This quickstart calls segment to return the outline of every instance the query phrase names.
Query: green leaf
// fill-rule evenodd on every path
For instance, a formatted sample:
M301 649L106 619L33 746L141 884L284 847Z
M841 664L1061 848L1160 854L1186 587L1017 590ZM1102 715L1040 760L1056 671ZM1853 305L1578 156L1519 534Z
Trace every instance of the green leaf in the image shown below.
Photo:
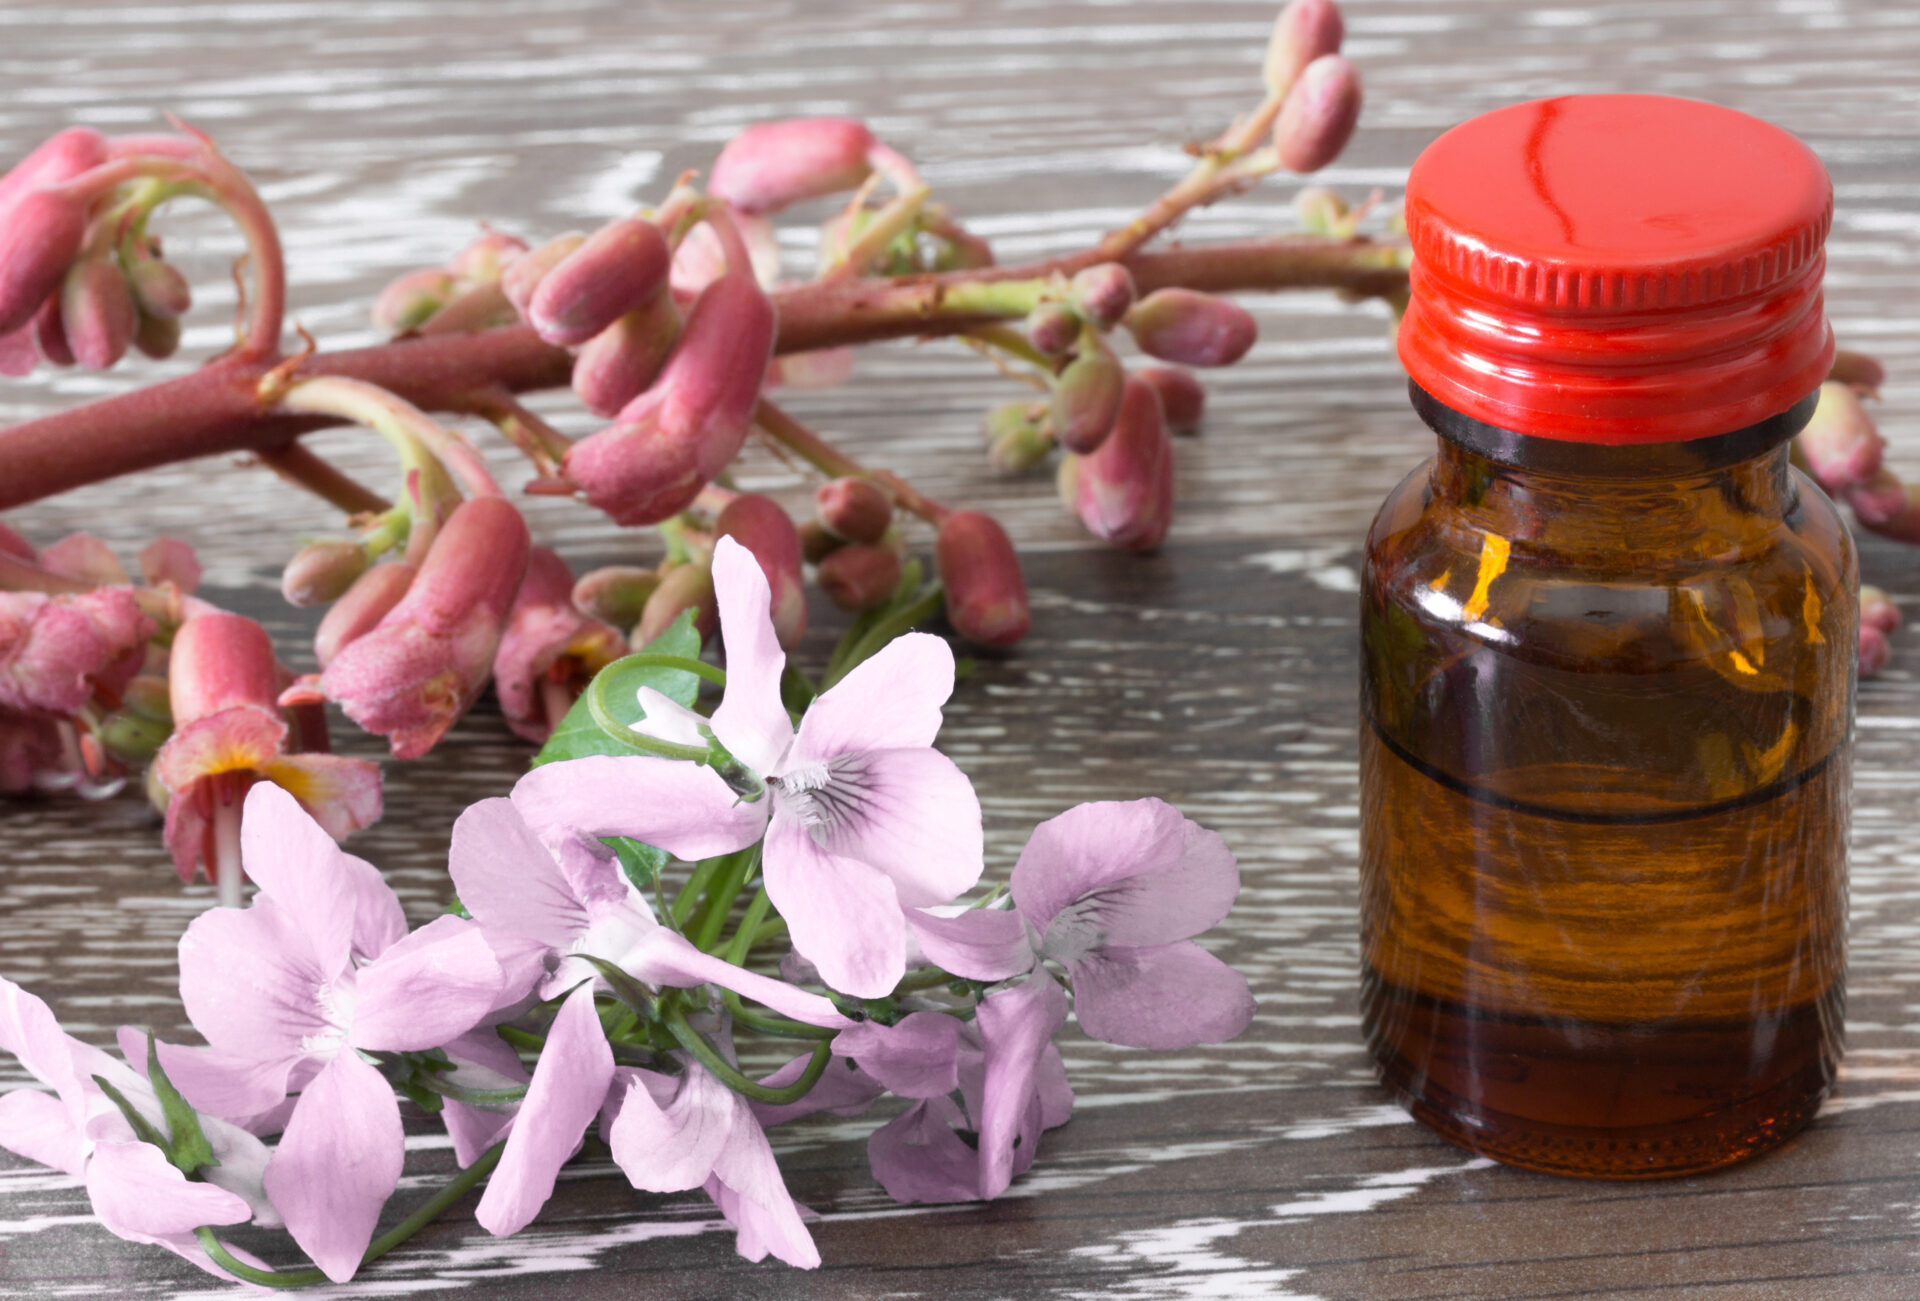
M578 955L595 969L607 982L614 997L643 1020L651 1020L656 1012L656 1004L652 995L637 981L616 965L596 957L582 954Z
M164 1152L168 1152L171 1161L169 1145L165 1139L119 1090L102 1076L95 1074L92 1078L101 1091L117 1106L139 1139L160 1148Z
M157 1039L149 1033L147 1067L149 1078L160 1105L170 1141L167 1151L169 1161L184 1173L191 1174L201 1167L217 1165L213 1151L194 1110L171 1082L160 1062L157 1050Z
M693 672L656 666L633 667L624 660L609 665L600 675L607 678L605 698L616 720L630 726L643 717L637 694L640 686L652 687L683 706L692 707L701 681ZM594 720L584 692L533 760L531 766L597 755L631 756L648 753L602 730ZM698 659L702 641L693 626L693 611L683 612L668 629L640 650Z
M614 850L627 877L644 896L651 898L656 891L661 872L672 856L661 849L627 837L603 837L602 842Z

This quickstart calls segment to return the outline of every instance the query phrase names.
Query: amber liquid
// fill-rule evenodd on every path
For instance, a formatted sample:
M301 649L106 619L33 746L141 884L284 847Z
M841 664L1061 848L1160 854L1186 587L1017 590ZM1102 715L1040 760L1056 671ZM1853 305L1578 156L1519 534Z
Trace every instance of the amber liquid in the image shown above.
M1374 532L1363 618L1366 659L1361 730L1363 1023L1381 1077L1422 1122L1461 1146L1512 1164L1562 1174L1624 1178L1685 1174L1736 1162L1781 1142L1813 1116L1833 1079L1842 1046L1849 770L1850 551L1822 566L1818 550L1760 548L1764 560L1696 582L1597 570L1544 537L1531 549L1523 537L1491 585L1469 532L1422 532L1437 511L1428 498L1389 504ZM1476 496L1477 521L1514 522ZM1689 584L1719 593L1712 602L1685 595Z

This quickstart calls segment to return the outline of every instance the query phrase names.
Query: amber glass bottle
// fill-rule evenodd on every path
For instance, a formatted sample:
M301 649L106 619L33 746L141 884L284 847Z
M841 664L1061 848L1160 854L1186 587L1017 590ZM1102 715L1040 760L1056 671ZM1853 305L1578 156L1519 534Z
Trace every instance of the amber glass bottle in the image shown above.
M1788 446L1832 357L1818 286L1831 192L1819 162L1788 134L1727 109L1661 97L1601 96L1522 104L1457 127L1423 155L1408 186L1416 281L1401 340L1418 412L1440 436L1439 453L1390 495L1370 534L1363 584L1362 1005L1368 1043L1386 1082L1424 1123L1471 1150L1538 1170L1611 1177L1670 1175L1724 1166L1780 1142L1814 1114L1835 1073L1843 1011L1850 728L1857 619L1855 559L1846 531L1828 501L1789 465Z

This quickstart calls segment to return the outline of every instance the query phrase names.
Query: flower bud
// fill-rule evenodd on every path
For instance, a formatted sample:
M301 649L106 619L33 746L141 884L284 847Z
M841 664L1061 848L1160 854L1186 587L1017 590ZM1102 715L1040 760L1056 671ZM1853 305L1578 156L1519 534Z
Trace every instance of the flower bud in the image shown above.
M1216 296L1184 288L1167 288L1151 293L1127 314L1125 325L1139 347L1153 357L1192 366L1220 366L1233 364L1246 354L1257 337L1257 325L1250 313L1236 304Z
M1902 526L1903 518L1911 516L1920 504L1915 502L1916 492L1906 485L1890 470L1882 466L1863 482L1839 486L1837 492L1863 524L1878 531L1894 533L1898 537L1906 531Z
M167 723L172 722L171 683L167 677L150 674L141 674L131 679L121 693L124 708L143 717Z
M459 280L475 284L500 282L508 268L529 250L526 242L508 233L487 228L447 262L447 269Z
M619 628L631 628L639 620L645 603L661 582L657 570L626 566L607 566L590 571L579 578L572 588L571 599L575 607L585 614Z
M1295 207L1303 229L1313 234L1343 238L1351 237L1353 230L1351 209L1343 197L1329 186L1311 186L1303 188L1295 198Z
M191 288L185 276L172 264L155 257L136 260L128 275L128 281L137 307L144 315L164 319L172 319L184 315L191 307Z
M242 616L222 611L209 611L188 619L176 632L169 659L168 678L171 716L176 725L184 727L214 713L240 705L271 706L279 694L278 668L269 636L260 624Z
M1125 266L1115 261L1086 268L1073 277L1070 288L1071 299L1083 317L1101 330L1109 329L1122 319L1135 302L1136 290L1132 276Z
M513 731L529 741L543 744L595 673L625 653L626 639L616 628L582 614L570 599L576 583L564 560L548 548L534 548L529 552L526 571L509 613L491 671L503 713Z
M1130 550L1149 551L1160 545L1170 526L1173 502L1173 454L1159 400L1152 386L1137 379L1128 379L1120 416L1109 439L1095 453L1065 459L1059 480L1063 500L1095 537Z
M571 376L575 393L592 412L611 417L642 395L656 381L682 334L679 312L670 295L660 292L636 310L626 313L586 343L577 356Z
M168 723L123 709L107 715L94 730L94 734L108 755L121 764L132 765L142 763L152 758L169 737L171 729Z
M507 300L500 283L496 280L481 282L457 282L455 292L418 330L424 337L478 332L518 322L517 314Z
M1901 612L1884 590L1872 585L1862 584L1859 590L1859 606L1862 625L1876 628L1884 634L1890 635L1902 625L1903 619Z
M1870 482L1881 467L1885 443L1857 393L1843 382L1829 380L1820 386L1815 412L1797 437L1797 448L1806 463L1810 474L1828 491L1835 493Z
M0 591L0 711L73 715L86 705L98 683L129 680L138 670L144 645L155 632L155 623L142 613L131 590L124 587L104 587L55 597L39 592Z
M1363 102L1359 74L1350 62L1338 54L1327 54L1309 64L1288 94L1274 128L1274 142L1282 166L1297 173L1311 173L1329 164L1344 148L1355 129Z
M576 232L557 237L521 255L507 264L500 278L502 290L511 305L523 319L527 316L532 298L538 286L550 271L584 243L587 237Z
M993 468L1004 474L1019 473L1043 461L1053 447L1053 436L1046 421L1047 405L1030 401L1016 401L995 406L988 411L983 426L988 443L988 459Z
M1063 354L1073 347L1081 333L1083 322L1078 314L1062 303L1049 301L1038 304L1026 318L1024 331L1028 340L1036 350L1050 357Z
M900 584L905 565L898 546L853 543L840 547L819 561L816 577L820 588L839 609L853 614L877 608L888 601Z
M1885 383L1885 368L1877 359L1864 353L1841 349L1836 351L1834 362L1828 376L1829 380L1847 385L1857 393L1867 396L1877 396L1880 388Z
M405 273L391 281L381 292L373 304L371 315L374 326L387 334L398 335L419 329L452 298L456 291L455 276L440 268L428 268Z
M773 212L803 200L853 189L865 181L871 171L868 155L877 142L865 124L847 118L817 117L764 123L747 128L728 142L713 165L708 190L745 213L758 214Z
M159 318L139 313L132 344L141 354L152 359L161 360L171 356L178 350L183 332L179 318Z
M281 591L288 603L298 608L330 603L343 597L369 567L369 558L365 547L357 542L341 540L324 540L305 545L296 552L283 571Z
M104 136L93 128L71 127L57 133L30 152L0 178L0 213L30 190L43 186L60 184L108 160L109 146Z
M47 297L33 319L32 326L35 344L41 358L52 365L68 368L75 364L75 358L66 337L60 311L60 295L54 294Z
M49 296L55 293L80 250L85 224L85 210L77 203L50 191L32 191L20 197L0 218L0 334L8 334L30 321Z
M1119 411L1126 374L1120 362L1101 344L1083 350L1061 373L1055 386L1048 416L1055 441L1071 452L1088 452L1100 446L1113 427Z
M961 636L977 644L996 647L1011 645L1027 633L1031 620L1029 601L1017 554L1003 528L992 517L973 510L950 513L940 526L935 549L936 572L945 589L947 619Z
M132 294L117 264L105 258L89 258L73 265L62 287L61 312L65 333L79 365L90 370L106 370L119 361L130 347L139 321Z
M696 295L729 269L727 249L710 224L701 223L690 230L677 249L670 278L670 288L684 301ZM775 227L767 218L736 211L733 223L746 245L755 279L765 287L778 281L782 268L782 256Z
M454 508L404 596L372 630L340 649L322 673L321 690L367 731L388 736L394 757L406 759L425 754L472 704L486 684L507 615L526 568L529 545L528 529L518 510L502 497L475 497Z
M147 585L157 587L163 584L171 584L182 593L190 593L198 587L204 572L191 545L177 538L161 535L140 551L138 562L142 579Z
M328 611L319 624L314 642L316 658L323 670L348 645L375 628L403 597L417 574L416 566L403 562L389 562L373 566L352 583L346 592Z
M834 535L816 518L800 522L798 529L803 557L808 563L817 565L828 555L845 544L844 540Z
M0 713L0 795L23 795L40 788L61 769L63 747L58 726L53 719Z
M842 477L821 485L815 492L817 515L827 529L844 540L867 544L877 543L885 535L893 520L893 505L889 496L874 483L860 478Z
M1318 58L1339 52L1344 35L1344 23L1338 7L1330 0L1292 0L1277 17L1266 52L1263 69L1263 81L1270 96L1285 96L1304 70Z
M527 318L541 338L554 345L570 347L583 344L661 291L667 280L672 255L664 237L654 224L634 217L606 224L557 265L541 281L529 300Z
M710 562L691 562L676 566L666 571L656 589L646 602L639 622L632 634L631 641L635 647L643 647L657 638L686 610L695 610L694 624L703 641L712 636L717 626L717 602Z
M727 503L715 520L716 537L731 536L754 555L770 587L770 612L780 646L789 651L798 646L804 634L807 620L802 549L797 531L786 511L770 498L759 494L740 494Z
M1167 425L1172 434L1196 433L1203 416L1206 397L1205 389L1192 373L1180 367L1145 367L1135 372L1136 376L1155 390L1160 399Z
M1863 623L1859 630L1857 655L1859 676L1865 678L1874 676L1886 668L1892 658L1892 648L1889 636L1876 626Z
M565 471L594 505L623 525L656 523L686 508L700 488L733 461L745 439L772 354L776 324L773 306L749 273L732 271L710 284L692 306L681 341L653 386L621 411L616 424L573 445L564 462Z

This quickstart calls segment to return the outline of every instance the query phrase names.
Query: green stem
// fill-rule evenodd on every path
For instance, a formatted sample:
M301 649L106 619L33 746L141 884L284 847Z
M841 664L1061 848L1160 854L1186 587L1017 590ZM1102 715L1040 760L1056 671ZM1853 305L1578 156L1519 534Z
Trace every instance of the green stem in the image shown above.
M956 979L952 974L938 968L932 968L905 976L895 989L893 993L910 992L942 986Z
M503 1024L496 1027L496 1032L511 1046L536 1053L544 1049L547 1041L546 1036L537 1034L512 1026Z
M831 1055L831 1040L823 1040L816 1047L803 1073L792 1084L781 1087L769 1087L749 1078L724 1059L717 1049L687 1022L684 1011L676 998L667 1013L665 1023L670 1033L699 1063L729 1087L751 1099L774 1105L782 1105L797 1101L809 1091L824 1072Z
M635 668L657 667L675 669L693 674L724 689L727 680L725 672L718 667L698 659L659 652L641 651L630 655L617 662L617 666Z
M722 989L723 1001L736 1022L760 1033L776 1037L803 1040L831 1040L837 1032L833 1029L815 1026L778 1015L746 1007L737 993L728 989Z
M757 863L759 848L757 844L731 856L732 860L711 891L705 910L695 927L692 939L699 949L711 952L739 893Z
M448 1083L424 1072L418 1082L429 1091L450 1099L477 1106L494 1106L524 1100L529 1086L521 1086L505 1089L488 1090L470 1089Z
M722 856L701 861L695 868L688 880L676 894L669 914L677 928L683 928L693 914L710 878L726 859Z
M491 1147L464 1170L460 1171L435 1195L392 1229L372 1241L362 1259L363 1268L402 1244L427 1225L494 1169L506 1145L502 1142ZM196 1229L196 1235L210 1257L230 1273L244 1281L271 1288L288 1289L328 1282L327 1276L317 1268L283 1271L263 1270L240 1261L219 1241L213 1228L203 1226Z
M769 896L762 886L750 902L723 956L725 960L735 965L743 965L751 950L756 932L771 906Z
M590 715L597 726L611 736L635 748L660 757L702 763L709 763L712 755L708 749L669 742L635 730L613 715L606 699L607 686L615 675L604 669L594 677L585 694ZM676 667L686 664L699 664L703 670L711 667L681 657L645 654L628 658L632 660L674 660Z
M853 646L844 659L825 674L820 685L823 692L829 689L856 666L876 653L888 642L938 613L944 607L944 590L936 581L917 599L879 621Z

